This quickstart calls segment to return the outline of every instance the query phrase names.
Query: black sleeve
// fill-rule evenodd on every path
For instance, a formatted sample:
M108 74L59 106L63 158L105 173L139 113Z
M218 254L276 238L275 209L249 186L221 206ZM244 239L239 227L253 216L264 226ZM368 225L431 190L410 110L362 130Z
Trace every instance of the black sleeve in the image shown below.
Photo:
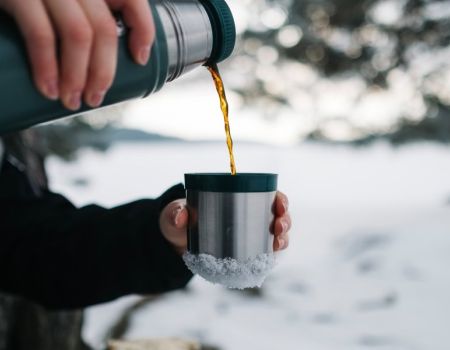
M159 228L159 215L162 208L172 200L184 197L185 193L182 185L175 186L155 200L142 200L111 209L107 209L94 205L76 209L65 197L48 192L39 197L7 195L10 190L0 180L0 290L29 298L49 308L67 309L83 307L112 300L118 297L130 294L158 293L180 288L186 285L192 276L180 257L162 235Z

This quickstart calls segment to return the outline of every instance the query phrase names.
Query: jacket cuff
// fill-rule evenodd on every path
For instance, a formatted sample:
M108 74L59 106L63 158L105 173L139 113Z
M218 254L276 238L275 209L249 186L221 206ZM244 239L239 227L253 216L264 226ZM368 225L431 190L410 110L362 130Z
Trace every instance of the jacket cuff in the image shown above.
M156 223L151 229L146 230L145 239L145 246L150 248L150 264L158 264L157 268L152 270L157 272L161 287L161 292L177 289L185 287L193 275L186 266L181 256L176 251L171 243L166 240L159 226L159 218L162 211L169 203L177 199L186 197L184 186L181 183L169 189L154 201L158 209L154 212L156 216L147 222ZM149 293L143 285L142 293ZM152 288L152 292L157 292Z

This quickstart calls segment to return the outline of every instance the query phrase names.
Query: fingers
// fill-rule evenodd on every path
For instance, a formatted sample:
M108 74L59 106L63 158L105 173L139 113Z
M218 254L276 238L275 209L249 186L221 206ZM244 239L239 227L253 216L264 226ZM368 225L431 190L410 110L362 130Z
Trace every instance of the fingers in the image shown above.
M47 0L47 7L54 24L60 36L61 42L60 83L60 93L62 102L66 108L74 111L79 109L81 105L81 98L86 83L91 49L93 41L93 31L89 22L83 10L77 1Z
M289 235L288 233L292 226L292 222L291 217L289 213L289 202L287 196L281 192L277 192L276 198L274 203L273 210L275 218L271 226L270 231L275 236L273 246L274 251L278 251L287 248L289 244Z
M277 216L281 216L288 212L289 208L289 202L287 197L284 193L280 192L277 192L273 209L274 214Z
M287 248L289 244L289 231L292 225L291 220L289 213L286 213L285 215L279 218L276 218L272 226L271 231L275 235L273 246L274 251L278 251Z
M111 13L104 0L79 0L80 3L90 23L93 30L93 41L88 70L88 75L86 85L84 91L84 100L89 106L94 108L100 106L107 91L112 85L116 70L117 62L118 41L116 23Z
M90 107L99 107L107 91L112 85L117 65L117 56L118 42L116 24L109 9L121 11L127 26L131 29L129 37L130 50L136 62L143 65L147 64L155 35L155 28L148 0L73 0L69 1L53 0L30 1L26 0L0 1L0 7L6 10L15 18L25 39L35 83L39 91L45 96L53 100L60 98L66 108L76 112L81 106L82 97ZM59 46L59 61L57 56L56 43L58 39Z
M291 218L289 213L287 213L281 217L275 218L274 222L271 229L271 233L272 233L276 236L278 236L287 233L291 229L292 223Z
M275 238L274 241L273 247L274 251L279 251L285 249L289 246L289 237L286 233L286 235L282 235Z
M14 17L20 29L25 40L33 74L34 81L36 86L41 93L49 99L56 100L59 96L58 63L57 65L55 37L51 23L43 3L39 1L29 1L17 0L10 3L8 10Z
M148 0L107 0L108 3L113 10L121 11L124 21L131 31L129 37L129 48L136 62L142 65L146 65L149 59L151 49L155 36L155 29L152 15Z

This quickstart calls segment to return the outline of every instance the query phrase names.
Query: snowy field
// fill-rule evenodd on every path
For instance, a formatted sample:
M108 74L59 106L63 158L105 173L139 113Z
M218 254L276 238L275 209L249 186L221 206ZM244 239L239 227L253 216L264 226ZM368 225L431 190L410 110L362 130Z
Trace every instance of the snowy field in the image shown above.
M384 143L361 149L307 143L292 147L276 147L237 142L235 151L238 171L261 172L276 172L280 174L279 188L289 195L294 223L290 248L279 256L278 266L271 274L259 294L230 291L195 277L186 291L169 293L152 302L144 303L131 314L125 336L132 339L172 336L195 339L223 350L349 350L358 349L403 350L449 350L450 337L450 148L431 144L417 144L394 149ZM53 157L48 163L53 190L63 192L78 205L94 202L109 206L140 198L157 196L166 188L181 181L185 172L226 172L228 161L224 143L197 143L163 142L117 145L105 154L82 149L76 162L67 164ZM141 298L133 296L86 310L84 337L91 344L101 349L111 327L126 309L135 304Z

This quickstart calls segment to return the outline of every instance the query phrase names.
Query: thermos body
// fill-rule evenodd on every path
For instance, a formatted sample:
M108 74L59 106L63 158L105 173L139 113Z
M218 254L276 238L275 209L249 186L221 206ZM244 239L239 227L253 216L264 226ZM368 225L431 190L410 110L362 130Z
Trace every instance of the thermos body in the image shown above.
M220 259L231 258L242 261L273 252L273 236L269 231L274 218L273 207L276 195L277 183L277 174L254 174L238 173L237 175L223 174L185 174L187 201L187 206L189 213L188 240L188 251L193 254L207 254Z
M152 9L156 30L156 37L151 53L151 58L146 66L137 65L130 55L127 40L126 29L119 32L118 64L115 79L103 102L102 107L134 98L144 97L162 88L165 83L175 79L186 72L207 62L218 62L228 57L232 52L235 41L235 31L234 22L230 11L224 0L156 0L150 2ZM0 135L73 114L62 105L60 101L51 101L42 96L35 87L32 77L25 46L21 35L12 19L0 12ZM89 106L83 105L77 114L90 110Z
M189 228L189 251L193 254L208 254L218 258L232 258L242 261L266 253L271 253L273 249L273 237L270 233L269 228L273 220L272 207L277 192L247 193L234 193L210 192L187 190L187 197L190 211L197 212L198 221Z

